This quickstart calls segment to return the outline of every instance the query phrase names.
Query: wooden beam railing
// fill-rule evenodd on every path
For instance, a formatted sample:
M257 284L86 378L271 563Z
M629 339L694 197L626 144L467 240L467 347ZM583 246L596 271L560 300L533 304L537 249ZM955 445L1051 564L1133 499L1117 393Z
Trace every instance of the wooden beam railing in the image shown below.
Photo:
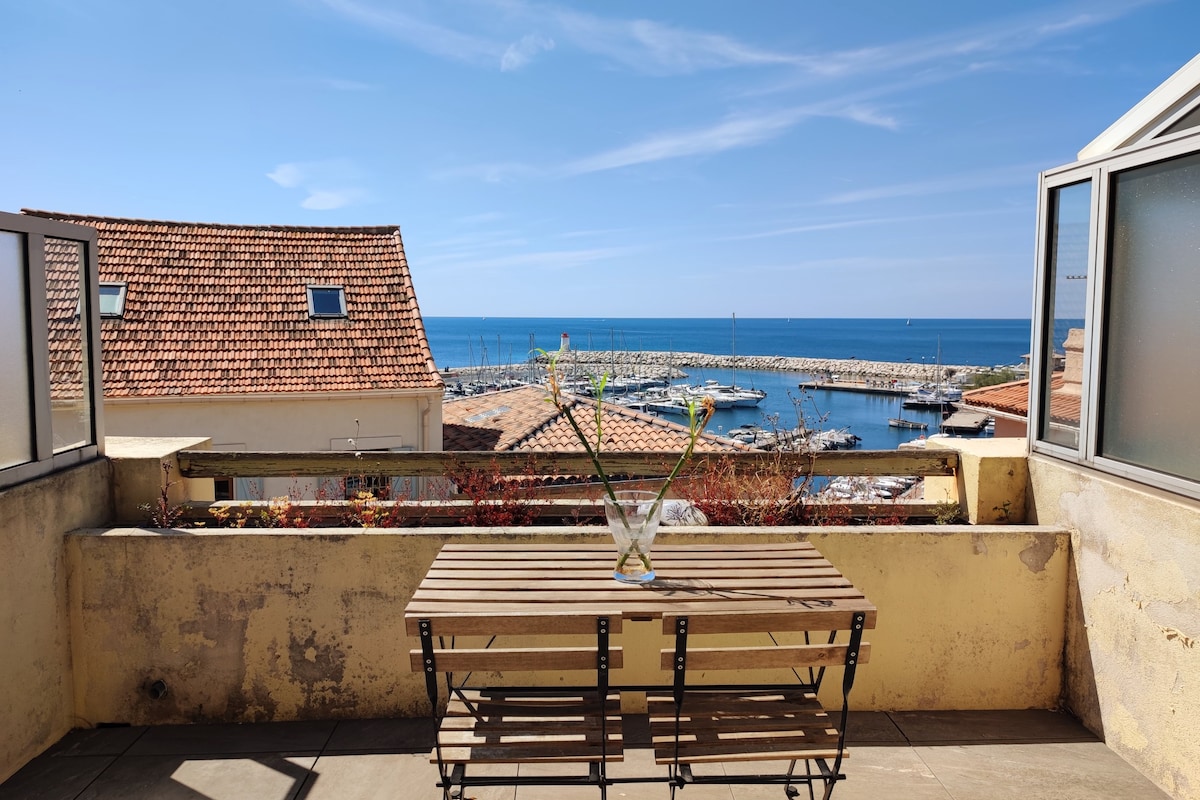
M585 479L595 473L590 459L584 453L438 452L295 452L183 450L178 453L179 475L184 478L285 478L347 476L401 476L413 478L443 478L475 472L493 476L580 476L583 483L540 488L536 499L522 499L537 524L592 524L604 522L599 485ZM829 451L813 454L769 452L696 453L679 476L681 483L713 469L747 475L768 473L793 477L956 476L960 454L951 450L897 450L893 451ZM861 520L943 521L959 507L957 501L887 500L860 502L821 500L821 507L838 510L826 518ZM404 510L386 518L422 525L462 524L471 517L472 500L445 499L372 503L379 506ZM601 458L608 473L632 484L666 475L678 455L658 452L605 452ZM292 511L318 524L334 524L346 519L346 504L341 502L293 500ZM191 508L184 518L199 522L234 507L262 515L270 504L266 502L225 501Z
M242 451L238 452L186 450L179 452L179 464L182 477L314 477L336 475L398 475L416 477L440 477L466 470L494 472L505 475L593 475L592 463L586 454L454 451L434 452L331 451L311 452ZM681 474L700 473L719 464L730 465L734 470L749 472L770 468L793 472L793 476L885 476L890 475L955 476L960 456L954 450L883 450L879 451L828 451L814 454L765 452L695 453ZM601 459L607 472L637 477L664 476L678 455L659 452L605 452Z

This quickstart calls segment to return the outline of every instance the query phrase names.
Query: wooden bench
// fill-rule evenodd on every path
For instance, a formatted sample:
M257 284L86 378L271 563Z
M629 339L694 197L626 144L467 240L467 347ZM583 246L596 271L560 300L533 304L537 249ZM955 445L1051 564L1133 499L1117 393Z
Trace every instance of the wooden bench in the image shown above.
M602 800L610 783L606 765L623 759L620 705L617 693L609 689L609 670L622 667L622 649L609 646L609 637L621 632L621 613L475 613L405 615L408 634L420 638L421 648L409 651L412 669L424 673L428 696L439 725L431 762L437 763L444 798L465 797L469 787L505 785L590 785L598 787ZM520 765L533 763L581 764L587 772L558 775L524 774ZM544 685L550 672L579 675L581 685ZM507 774L469 772L468 765L519 765ZM446 701L441 703L438 675L445 675Z
M648 694L647 700L656 764L667 765L672 798L676 790L690 784L782 784L788 798L797 796L796 784L808 786L810 797L817 787L828 800L837 781L842 779L848 699L857 665L867 661L870 646L862 642L863 628L874 625L874 612L829 609L799 615L788 612L671 613L663 615L663 633L675 638L675 647L661 650L661 666L673 674L671 689ZM828 714L816 697L827 667L843 668L841 713ZM728 768L697 775L692 766L717 763L787 761L786 770L757 774L731 774ZM748 673L777 669L788 674L788 679L777 682L746 683ZM761 645L745 646L746 634L758 634ZM788 634L795 642L779 643L774 635ZM836 643L838 631L848 631L844 643ZM804 773L796 773L797 763L804 763ZM730 635L737 635L740 644L731 644Z

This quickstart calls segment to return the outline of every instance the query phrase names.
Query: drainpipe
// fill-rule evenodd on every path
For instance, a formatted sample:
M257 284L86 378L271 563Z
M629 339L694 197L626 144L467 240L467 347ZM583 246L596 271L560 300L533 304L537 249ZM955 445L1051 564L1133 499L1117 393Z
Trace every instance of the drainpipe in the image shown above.
M426 451L428 447L429 437L428 425L431 408L431 404L428 397L422 396L420 399L421 407L421 420L419 430L418 451Z

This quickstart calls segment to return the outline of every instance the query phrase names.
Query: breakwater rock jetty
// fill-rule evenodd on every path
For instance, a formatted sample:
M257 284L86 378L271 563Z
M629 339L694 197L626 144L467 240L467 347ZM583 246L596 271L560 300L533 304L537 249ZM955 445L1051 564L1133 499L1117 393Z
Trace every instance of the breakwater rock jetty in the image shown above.
M560 368L568 373L630 375L653 377L687 377L680 371L686 368L795 372L828 379L836 375L841 380L924 382L949 381L952 377L990 371L987 367L962 365L936 365L928 363L888 362L846 359L743 355L738 356L683 352L640 351L565 351L557 355ZM528 373L529 363L483 368L490 374L507 371L519 374ZM480 374L481 368L452 370L459 375ZM534 361L544 366L547 357L539 355Z

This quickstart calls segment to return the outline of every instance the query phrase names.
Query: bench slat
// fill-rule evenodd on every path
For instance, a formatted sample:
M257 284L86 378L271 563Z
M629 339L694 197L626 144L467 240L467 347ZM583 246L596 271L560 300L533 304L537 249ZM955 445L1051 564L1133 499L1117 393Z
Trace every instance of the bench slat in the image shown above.
M724 692L710 695L702 693L688 695L679 721L680 763L699 763L728 761L831 758L836 756L839 731L813 694L742 694ZM671 695L654 695L648 698L651 731L657 764L672 763L675 755L675 706Z
M687 667L689 671L699 671L826 667L843 666L846 661L848 646L844 644L823 645L791 645L756 647L692 648L687 650ZM670 670L674 667L674 649L660 651L660 664L662 669ZM864 643L860 648L859 664L869 661L870 644Z
M434 649L437 666L440 672L520 671L525 672L548 670L596 670L596 652L594 648L486 648ZM617 669L623 665L622 648L611 648L609 652L609 669ZM421 650L410 650L410 666L413 671L423 670L424 657Z
M605 616L609 618L609 629L612 634L621 633L621 616L619 611L606 612L602 609L585 613L562 612L558 613L535 610L525 607L512 610L497 608L493 611L485 609L448 612L438 609L430 609L429 613L409 613L405 615L406 632L410 637L419 635L420 620L429 619L433 636L484 636L516 634L525 635L548 634L596 634L596 617Z
M598 746L574 748L562 747L523 751L517 754L513 749L501 746L495 747L490 745L478 747L458 747L442 748L442 759L445 764L492 764L580 762L600 762L601 752ZM607 763L618 763L623 761L623 754L619 747L610 748L603 760ZM431 757L431 763L436 763L436 758Z
M749 609L744 611L722 611L718 613L706 613L702 610L693 613L663 614L663 632L667 635L674 636L676 622L680 616L688 618L689 635L701 635L758 631L784 632L789 631L847 631L851 627L854 613L862 609L851 606L836 609L831 602L827 608L816 603L802 610L776 611L762 611ZM875 626L875 611L866 612L865 627L869 629ZM798 601L797 605L804 606L803 601Z

